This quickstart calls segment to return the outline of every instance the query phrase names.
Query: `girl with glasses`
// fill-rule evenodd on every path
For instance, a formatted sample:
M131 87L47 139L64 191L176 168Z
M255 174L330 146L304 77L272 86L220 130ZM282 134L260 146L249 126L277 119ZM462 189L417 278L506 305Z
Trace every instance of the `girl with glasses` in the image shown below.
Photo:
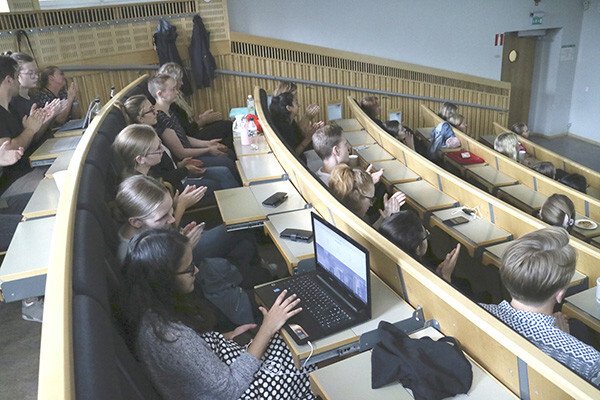
M221 333L214 330L214 318L206 307L189 294L194 290L198 268L192 268L192 247L186 237L172 230L147 230L131 240L123 268L126 291L121 299L125 317L125 330L128 334L130 346L143 365L158 391L166 399L192 398L197 399L242 399L265 398L290 399L315 399L310 391L307 374L309 369L298 370L294 365L289 349L276 333L288 319L301 311L300 302L294 295L287 297L285 292L281 294L271 309L260 308L263 320L253 340L245 348L232 340L241 334L257 327L253 324L242 325L230 332Z

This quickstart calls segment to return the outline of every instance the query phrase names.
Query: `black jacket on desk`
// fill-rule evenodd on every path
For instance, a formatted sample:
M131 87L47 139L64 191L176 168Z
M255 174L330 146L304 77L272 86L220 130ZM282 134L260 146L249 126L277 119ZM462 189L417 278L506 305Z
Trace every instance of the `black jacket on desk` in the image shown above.
M193 19L194 24L191 41L189 48L189 54L191 62L192 74L197 87L202 88L210 86L215 77L216 63L214 58L210 51L209 33L204 26L202 19L199 15L195 15Z

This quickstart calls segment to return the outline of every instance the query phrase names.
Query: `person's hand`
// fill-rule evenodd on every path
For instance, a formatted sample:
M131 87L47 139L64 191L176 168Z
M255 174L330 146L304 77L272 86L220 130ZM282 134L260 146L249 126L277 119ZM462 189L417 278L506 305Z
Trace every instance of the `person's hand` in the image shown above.
M24 130L28 130L33 133L38 132L42 126L45 120L45 113L43 109L37 108L32 107L32 110L29 116L24 116L22 122Z
M67 99L72 100L73 100L77 97L78 93L78 87L75 81L72 81L67 91Z
M268 311L262 305L259 309L263 315L263 322L260 329L265 329L270 336L274 335L278 331L279 331L288 319L302 311L301 307L296 308L300 301L295 294L293 294L286 298L287 290L283 290L281 294L278 296L273 305Z
M203 186L196 187L195 185L188 185L182 192L178 194L177 201L177 207L183 207L184 210L195 204L203 198L207 190L207 187Z
M191 165L198 167L202 167L204 165L203 161L189 157L187 157L176 163L179 168L185 167Z
M374 184L377 184L380 180L382 176L384 171L383 168L377 171L374 168L372 164L371 164L367 167L366 171L369 175L370 174Z
M62 100L58 99L55 99L50 102L47 102L43 108L43 109L46 114L44 123L48 122L49 121L53 118L59 113L60 113L63 108L63 103L66 103Z
M224 333L223 334L224 337L229 340L233 340L236 337L244 333L257 327L257 325L255 324L247 324L239 326L232 331Z
M197 124L201 127L210 124L219 120L222 120L222 114L211 109L209 109L202 113L197 116L196 119Z
M405 131L405 136L403 140L404 144L408 147L412 149L414 149L414 137L413 133L409 131Z
M215 146L211 146L209 147L208 148L209 154L215 156L226 156L227 154L219 149L219 148Z
M311 136L317 130L325 125L324 121L319 121L311 124Z
M15 164L22 157L24 153L23 147L19 147L18 149L10 149L10 141L6 139L0 146L0 166L7 166Z
M461 246L460 242L451 252L447 254L444 260L438 266L436 270L436 274L441 277L447 282L450 283L452 274L455 268Z
M205 227L205 223L203 222L198 225L195 221L188 223L185 227L181 228L180 233L187 237L192 247L196 246L200 239L203 231Z
M195 176L196 177L201 176L206 172L206 168L201 168L194 165L188 165L183 168L187 169L189 175Z
M406 199L406 195L402 192L399 191L394 193L389 199L387 193L383 196L384 210L380 210L380 215L384 218L388 217L393 214L399 212L401 207L405 204Z
M310 104L306 106L305 113L308 118L312 120L315 118L316 118L320 111L320 106L316 104Z
M566 333L570 334L570 330L569 326L568 319L562 312L557 312L552 315L555 317L555 327Z

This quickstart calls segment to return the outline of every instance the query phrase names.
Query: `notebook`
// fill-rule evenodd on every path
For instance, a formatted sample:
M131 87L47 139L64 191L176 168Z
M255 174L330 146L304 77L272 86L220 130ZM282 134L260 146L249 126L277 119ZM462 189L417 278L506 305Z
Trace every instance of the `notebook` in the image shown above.
M313 242L316 266L315 271L301 274L255 287L255 294L258 302L268 307L272 306L279 294L286 288L289 294L296 293L301 300L300 305L303 309L300 313L289 319L284 327L298 344L304 344L341 331L371 318L371 303L369 261L369 254L366 249L335 227L312 212L311 217L314 236Z

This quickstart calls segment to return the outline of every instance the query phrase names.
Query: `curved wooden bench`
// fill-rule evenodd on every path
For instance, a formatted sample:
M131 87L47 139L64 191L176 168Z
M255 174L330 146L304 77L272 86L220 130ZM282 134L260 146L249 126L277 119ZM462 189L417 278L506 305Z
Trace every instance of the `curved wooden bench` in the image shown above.
M527 153L539 160L551 162L556 168L560 168L569 173L576 173L585 177L589 186L588 193L592 197L600 199L600 173L573 160L564 157L526 138L519 136L519 141L525 146ZM495 122L493 124L495 135L511 131L507 128Z
M391 243L370 226L340 204L329 192L291 153L268 124L262 105L258 102L257 111L263 125L265 136L275 155L300 193L327 219L370 250L372 269L375 273L414 307L423 306L427 318L434 318L440 322L444 334L457 337L463 344L468 354L512 391L523 396L528 392L532 399L590 399L598 397L598 390L559 363L543 353L532 344L493 317ZM516 211L503 203L494 204L498 201L490 197L495 208ZM519 381L519 372L528 373L528 381ZM431 171L428 176L436 179L440 171ZM261 90L255 88L255 99L261 99ZM466 185L465 191L478 190ZM544 226L536 221L539 227Z

